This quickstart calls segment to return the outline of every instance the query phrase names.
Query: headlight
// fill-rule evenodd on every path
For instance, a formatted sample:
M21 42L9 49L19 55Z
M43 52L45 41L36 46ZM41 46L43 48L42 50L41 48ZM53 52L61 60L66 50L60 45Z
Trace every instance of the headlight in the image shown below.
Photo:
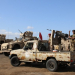
M1 46L1 51L3 49L7 49L7 46Z

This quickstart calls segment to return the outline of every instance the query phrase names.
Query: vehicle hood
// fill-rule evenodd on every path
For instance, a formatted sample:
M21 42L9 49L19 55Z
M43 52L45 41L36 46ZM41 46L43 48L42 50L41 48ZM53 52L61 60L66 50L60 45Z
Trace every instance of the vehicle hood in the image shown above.
M22 49L16 49L18 50L13 50L9 53L12 54L16 54L24 52L24 50Z
M7 46L8 44L9 43L4 43L0 46Z
M9 42L9 44L13 44L18 42L22 42L20 41L11 41L13 42Z

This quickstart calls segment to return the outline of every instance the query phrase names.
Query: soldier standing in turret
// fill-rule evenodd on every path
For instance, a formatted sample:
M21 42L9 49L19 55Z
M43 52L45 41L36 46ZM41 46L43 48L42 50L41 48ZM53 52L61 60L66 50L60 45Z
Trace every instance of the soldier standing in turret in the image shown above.
M69 37L71 40L71 51L75 51L75 30L72 30L73 34L74 35L70 36L70 30L69 33Z

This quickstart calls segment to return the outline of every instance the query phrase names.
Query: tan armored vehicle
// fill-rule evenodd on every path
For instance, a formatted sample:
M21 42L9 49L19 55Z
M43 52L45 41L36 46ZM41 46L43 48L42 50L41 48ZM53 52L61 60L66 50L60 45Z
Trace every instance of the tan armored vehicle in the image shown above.
M1 49L1 44L5 42L5 39L6 35L0 34L0 51Z
M16 49L20 49L24 47L24 42L31 39L35 38L37 37L33 37L33 32L27 31L25 32L20 34L20 38L15 38L15 40L8 43L5 43L1 45L1 51L4 52L4 55L7 56L9 55L10 51Z
M13 41L13 39L6 39L6 35L4 34L0 34L0 49L1 51L1 46L3 43L7 43L8 42Z
M54 36L52 34L51 39L52 42L51 43L51 45L48 44L48 41L41 40L43 41L35 40L28 41L25 43L25 47L24 45L23 49L14 50L10 52L9 58L11 59L11 64L14 66L19 66L21 62L24 62L26 63L33 62L31 63L36 62L34 63L38 62L45 63L46 64L46 68L50 71L57 71L57 70L60 65L64 67L67 67L69 63L69 65L70 65L74 63L75 63L75 52L66 51L62 51L60 47L61 47L60 42L61 44L61 37L65 38L66 37L68 36L59 32L56 32L56 36L57 38L52 37ZM52 46L54 45L52 44L57 45L58 43L59 47L59 50L53 50L52 47L51 48L51 50L49 46ZM57 39L57 43L53 42L56 40ZM54 32L53 30L52 33ZM54 39L54 41L53 40Z

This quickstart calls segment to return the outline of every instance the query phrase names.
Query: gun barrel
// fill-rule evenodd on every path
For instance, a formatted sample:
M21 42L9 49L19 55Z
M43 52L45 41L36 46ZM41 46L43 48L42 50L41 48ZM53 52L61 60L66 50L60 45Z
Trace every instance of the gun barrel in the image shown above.
M65 34L60 32L56 32L56 35L59 36L63 38L68 37L68 34Z
M18 29L21 34L22 32Z
M47 29L49 31L53 31L51 29Z

